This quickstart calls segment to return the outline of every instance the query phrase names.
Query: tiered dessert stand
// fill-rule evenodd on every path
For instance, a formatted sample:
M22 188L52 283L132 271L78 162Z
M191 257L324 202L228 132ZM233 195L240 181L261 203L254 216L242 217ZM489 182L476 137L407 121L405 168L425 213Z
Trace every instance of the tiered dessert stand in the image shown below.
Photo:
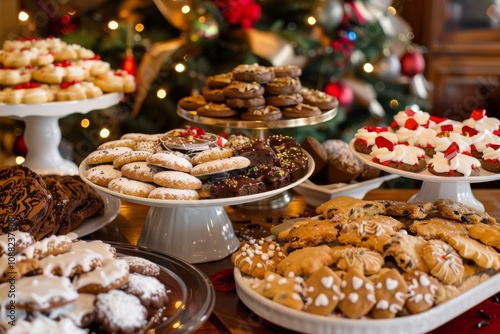
M110 93L96 98L81 100L57 102L52 102L40 104L8 104L0 103L0 117L7 117L24 120L25 124L24 137L28 150L24 165L41 174L50 174L69 175L78 173L78 166L73 162L63 158L59 152L58 148L61 141L61 130L58 123L59 119L74 113L80 113L85 114L93 110L105 109L118 103L122 97L122 93Z
M493 173L483 170L480 171L480 175L476 176L462 177L454 177L438 176L431 173L427 170L418 173L406 171L386 166L373 162L370 156L356 151L353 146L354 138L350 143L350 147L356 156L369 165L387 172L393 174L412 179L423 181L420 190L408 201L413 202L433 202L441 198L447 198L470 206L478 209L484 211L484 205L474 197L470 183L484 183L500 179L500 173Z
M151 207L143 227L141 235L138 241L138 245L163 253L175 256L189 263L202 263L222 259L234 252L239 247L239 240L235 234L232 224L224 208L227 205L234 205L262 200L276 195L289 189L306 180L311 174L314 169L314 160L309 156L308 172L299 180L285 187L257 194L221 199L177 200L164 200L143 198L121 194L113 191L106 187L99 186L86 179L85 172L90 167L83 162L79 168L80 175L86 183L98 190L124 200L144 205Z

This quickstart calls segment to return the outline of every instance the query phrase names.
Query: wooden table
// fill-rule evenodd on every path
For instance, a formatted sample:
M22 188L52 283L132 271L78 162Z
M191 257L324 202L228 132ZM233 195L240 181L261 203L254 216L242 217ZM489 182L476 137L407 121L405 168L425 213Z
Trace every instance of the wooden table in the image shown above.
M198 333L291 333L290 331L270 323L251 312L238 298L236 292L224 292L216 291L216 300L214 310L208 321L195 331ZM252 234L267 233L270 227L277 224L281 219L315 215L314 208L307 205L301 195L296 194L290 204L286 208L270 210L263 209L257 210L245 210L244 206L225 207L237 234ZM140 235L149 207L128 202L122 201L120 213L115 220L102 229L88 236L87 239L96 239L127 243L136 245ZM474 196L484 205L487 212L500 221L500 189L473 189ZM377 189L366 194L365 199L407 200L418 191L414 189ZM219 270L233 267L229 257L222 260L195 265L209 277Z

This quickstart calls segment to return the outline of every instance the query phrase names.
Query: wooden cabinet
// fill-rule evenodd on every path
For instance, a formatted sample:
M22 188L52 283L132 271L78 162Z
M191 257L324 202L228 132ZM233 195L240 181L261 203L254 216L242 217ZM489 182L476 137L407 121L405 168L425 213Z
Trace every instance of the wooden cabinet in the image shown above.
M426 77L434 86L431 95L432 113L438 115L460 120L466 118L474 108L485 108L489 116L500 117L500 0L429 0L419 1L407 0L398 2L400 13L412 26L415 33L415 42L426 46Z

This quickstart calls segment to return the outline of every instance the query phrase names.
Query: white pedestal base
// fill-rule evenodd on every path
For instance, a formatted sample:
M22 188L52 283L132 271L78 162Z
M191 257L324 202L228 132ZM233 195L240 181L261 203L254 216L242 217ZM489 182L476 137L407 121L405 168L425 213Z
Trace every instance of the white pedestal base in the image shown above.
M450 182L439 182L423 181L420 191L409 200L411 202L420 202L418 201L433 202L440 198L447 198L470 206L480 210L484 211L484 205L475 198L471 189L470 183L466 181Z
M219 260L226 257L236 250L239 245L239 240L235 235L230 219L222 206L215 206L211 207L177 207L173 208L151 207L145 222L142 233L138 241L138 245L163 253L177 257L189 263L201 263Z

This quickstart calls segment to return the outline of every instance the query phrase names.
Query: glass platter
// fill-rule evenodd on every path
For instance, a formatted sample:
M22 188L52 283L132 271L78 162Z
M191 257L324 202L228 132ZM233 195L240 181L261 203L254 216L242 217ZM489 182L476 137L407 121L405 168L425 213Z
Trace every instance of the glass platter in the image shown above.
M500 173L495 174L481 169L479 176L461 177L448 177L438 176L431 173L426 169L420 172L409 172L386 166L373 162L371 156L357 152L354 148L354 138L349 143L350 148L357 157L367 164L374 167L389 173L412 179L423 181L419 192L408 201L413 202L421 201L433 202L440 198L446 198L463 203L480 210L484 210L484 205L477 200L472 193L470 183L479 183L492 181L500 179ZM426 157L427 161L430 158Z
M308 179L314 169L314 162L308 153L304 151L308 158L308 171L304 176L295 182L281 188L252 195L220 199L180 200L170 200L150 199L127 195L115 192L106 187L99 186L91 182L85 177L86 171L90 167L83 162L79 168L79 173L82 180L95 189L123 200L144 205L151 206L137 244L176 257L190 263L200 263L218 260L224 258L236 250L240 242L236 236L231 222L223 206L235 205L263 200L280 194L292 188Z
M102 228L111 222L116 218L119 213L121 205L121 201L117 198L113 196L108 195L98 190L98 192L104 202L104 211L103 215L90 218L85 220L79 227L68 233L68 236L73 239L77 239L92 233Z
M147 259L159 265L161 270L160 275L156 277L170 290L169 296L170 300L163 314L167 319L154 327L154 333L169 333L173 331L177 333L188 333L192 332L200 326L208 319L213 309L215 302L215 291L210 281L203 272L177 258L162 254L143 248L120 243L106 242L113 246L117 251L118 257L123 256L136 256Z
M422 313L390 319L349 319L336 316L318 316L286 307L266 298L252 290L243 277L239 269L235 267L234 272L237 293L241 301L254 313L269 321L285 328L300 332L320 334L324 333L335 334L363 334L367 333L374 334L391 334L396 333L415 334L428 332L446 323L499 291L500 283L500 274L495 275L482 283L456 297L430 309Z

